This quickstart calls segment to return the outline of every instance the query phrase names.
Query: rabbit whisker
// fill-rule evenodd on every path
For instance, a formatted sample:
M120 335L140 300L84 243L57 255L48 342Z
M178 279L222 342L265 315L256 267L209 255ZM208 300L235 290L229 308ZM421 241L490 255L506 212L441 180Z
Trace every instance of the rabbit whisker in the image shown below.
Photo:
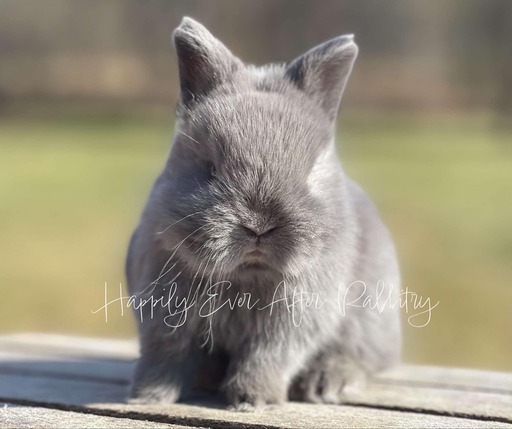
M201 211L197 211L199 212L192 213L188 215L183 217L177 221L173 222L171 225L167 226L164 230L160 231L159 230L156 234L160 235L164 233L172 227L177 224L186 219L190 217L201 213Z

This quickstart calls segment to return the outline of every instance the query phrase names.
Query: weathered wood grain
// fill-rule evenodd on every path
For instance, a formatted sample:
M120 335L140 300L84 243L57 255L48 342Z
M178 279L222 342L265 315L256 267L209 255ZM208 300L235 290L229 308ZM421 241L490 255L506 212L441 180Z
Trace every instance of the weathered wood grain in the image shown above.
M399 384L405 381L409 385L429 385L444 388L454 388L485 391L503 392L512 394L512 373L508 373L457 368L435 367L415 365L401 365L400 367L387 371L378 378L390 384Z
M199 400L194 403L142 406L123 403L137 350L135 341L86 339L57 336L23 334L12 336L0 336L0 400L55 409L67 410L76 406L82 412L120 419L151 420L175 425L215 427L238 427L243 424L253 428L266 427L372 427L376 426L395 427L512 427L512 375L492 372L404 365L383 375L369 384L366 390L352 395L343 406L315 405L292 403L248 414L228 411L218 399Z
M249 425L280 428L322 428L326 429L343 428L369 428L379 427L402 428L422 428L426 427L445 428L511 428L512 425L498 422L440 416L410 412L376 409L362 407L293 403L289 403L282 406L275 407L252 413L240 413L218 408L211 408L203 405L175 404L164 407L160 406L140 406L112 405L108 408L123 411L149 413L155 415L162 414L172 416L193 417L212 426L212 420L216 422L233 423ZM223 425L214 425L219 428Z
M69 428L133 428L133 427L153 429L164 428L178 429L187 428L184 426L178 426L170 424L139 420L135 421L131 419L123 418L114 418L74 412L48 409L49 408L19 406L11 404L0 403L0 427L25 428L52 428L56 427Z
M89 357L99 357L103 359L128 359L137 357L138 346L135 340L129 340L109 339L85 337L73 337L55 334L25 333L0 335L0 351L24 351L29 357L33 351L41 352L45 352L54 356L78 356L82 358Z
M27 375L44 375L53 376L59 378L74 378L103 379L110 380L114 383L127 384L135 363L135 360L112 359L114 358L102 359L97 357L91 358L70 357L56 356L52 354L44 353L33 350L29 356L26 352L5 352L0 351L0 373Z
M16 399L58 403L70 405L97 403L124 403L127 391L126 386L117 384L101 382L70 379L62 379L44 376L25 376L4 374L0 374L0 398L5 401Z

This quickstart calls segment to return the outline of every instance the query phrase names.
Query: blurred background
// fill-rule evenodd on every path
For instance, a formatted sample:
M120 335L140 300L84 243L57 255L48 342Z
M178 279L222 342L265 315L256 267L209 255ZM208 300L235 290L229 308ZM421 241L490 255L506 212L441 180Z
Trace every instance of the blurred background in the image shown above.
M39 331L110 337L131 337L135 332L131 315L111 309L107 324L103 313L91 314L104 302L104 284L108 282L110 298L114 300L119 283L125 284L123 265L127 243L151 186L169 151L178 92L177 65L169 35L186 14L199 20L246 62L258 64L275 61L287 62L319 42L343 33L355 33L361 53L347 90L338 123L338 146L345 168L374 198L397 243L405 287L439 304L426 328L413 328L404 321L405 337L404 359L409 362L512 371L512 1L506 0L322 0L175 0L171 1L103 0L0 0L0 332Z

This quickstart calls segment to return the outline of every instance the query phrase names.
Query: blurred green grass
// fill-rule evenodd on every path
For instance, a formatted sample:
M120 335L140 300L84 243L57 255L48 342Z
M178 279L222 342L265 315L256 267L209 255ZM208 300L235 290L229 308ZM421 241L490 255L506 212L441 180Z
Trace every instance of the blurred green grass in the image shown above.
M362 184L378 205L395 238L402 265L404 287L440 303L434 311L429 325L420 329L405 325L405 359L411 362L512 370L512 133L494 133L482 120L464 119L419 121L413 118L357 116L342 118L339 149L346 170ZM0 120L0 278L2 296L0 303L0 331L50 331L103 336L131 336L135 331L131 316L127 311L123 317L113 308L109 313L109 322L105 323L104 314L90 314L103 304L104 283L108 282L112 299L120 282L124 284L123 264L126 246L148 192L167 155L172 129L171 120L122 118L68 120L63 121L34 119Z

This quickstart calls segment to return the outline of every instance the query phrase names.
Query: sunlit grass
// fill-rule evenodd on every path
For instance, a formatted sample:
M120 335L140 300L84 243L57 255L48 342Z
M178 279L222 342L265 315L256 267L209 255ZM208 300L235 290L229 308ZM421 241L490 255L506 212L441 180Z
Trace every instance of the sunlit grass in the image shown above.
M347 117L341 123L340 153L346 170L361 183L377 203L396 240L406 287L439 303L427 328L416 329L406 326L405 358L415 362L512 370L512 191L512 136L491 134L483 124L475 121L425 122L380 118L376 120ZM167 155L172 127L169 121L119 120L0 121L0 270L2 297L0 301L0 330L5 331L53 331L106 336L128 336L135 332L131 316L112 311L106 324L103 314L92 315L90 311L102 306L104 282L108 282L113 296L119 283L124 283L123 264L128 238L136 223L148 192Z

